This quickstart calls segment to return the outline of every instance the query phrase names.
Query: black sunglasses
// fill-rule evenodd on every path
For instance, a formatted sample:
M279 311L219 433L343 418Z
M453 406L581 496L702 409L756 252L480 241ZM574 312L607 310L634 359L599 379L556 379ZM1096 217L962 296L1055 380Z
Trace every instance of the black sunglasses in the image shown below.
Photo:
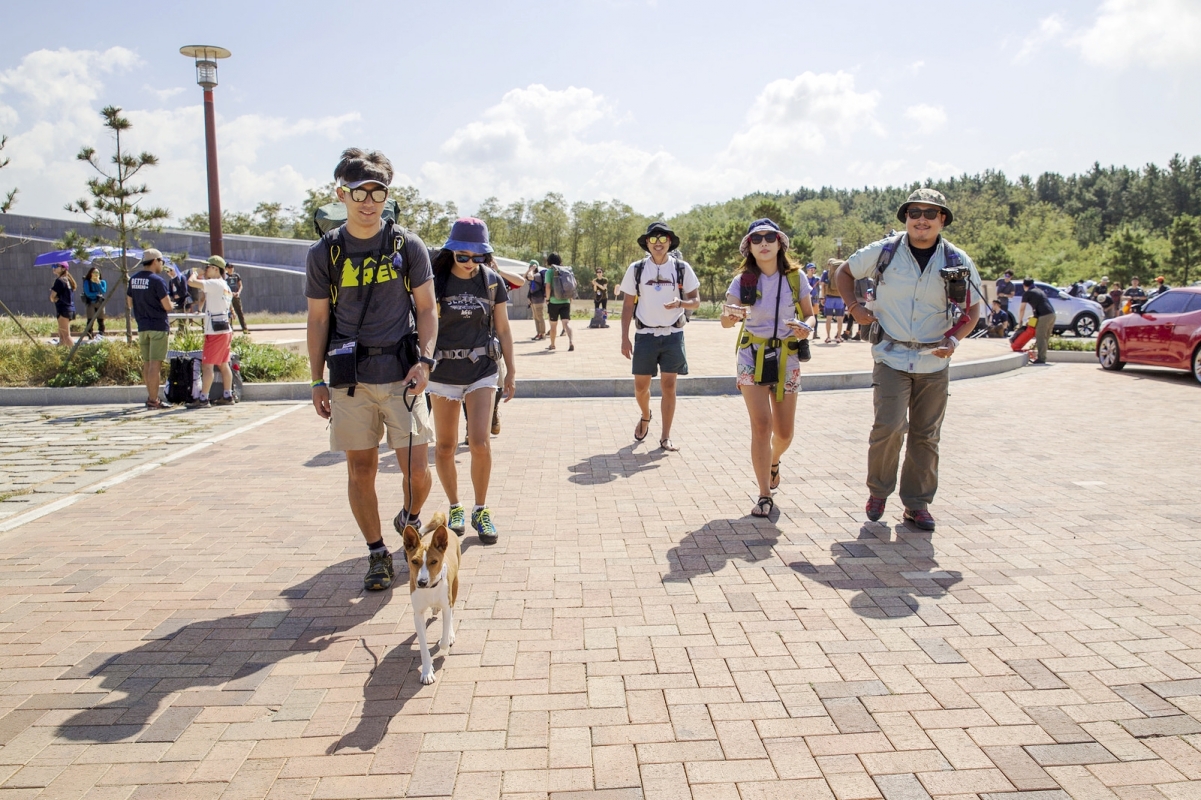
M935 220L943 213L941 209L935 208L920 209L912 207L907 208L907 215L909 219L916 220L924 216L928 220Z
M775 243L778 239L778 234L773 232L774 233L758 234L750 234L750 242L757 245L764 241L771 243Z
M488 255L469 255L456 253L454 257L455 257L456 262L463 264L464 263L473 262L476 264L485 264L488 260Z
M380 203L385 202L388 196L388 190L385 188L380 188L369 190L365 188L359 187L357 188L349 189L350 198L355 202L364 202L369 195L373 202Z

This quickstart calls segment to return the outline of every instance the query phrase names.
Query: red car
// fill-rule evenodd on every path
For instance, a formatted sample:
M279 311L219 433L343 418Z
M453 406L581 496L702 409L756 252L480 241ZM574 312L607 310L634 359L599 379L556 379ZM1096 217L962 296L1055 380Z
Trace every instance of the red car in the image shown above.
M1194 286L1170 290L1152 298L1138 311L1105 321L1099 329L1096 354L1101 366L1108 370L1120 370L1128 363L1188 370L1201 382L1201 287Z

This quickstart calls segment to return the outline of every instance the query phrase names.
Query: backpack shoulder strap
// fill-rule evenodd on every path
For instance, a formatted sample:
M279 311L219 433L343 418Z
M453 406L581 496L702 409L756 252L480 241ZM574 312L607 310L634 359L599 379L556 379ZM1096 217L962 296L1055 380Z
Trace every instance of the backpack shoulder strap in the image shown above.
M878 256L875 271L875 279L878 284L885 270L886 270L902 240L903 234L886 239L883 248Z
M338 295L341 283L342 271L341 258L345 251L345 243L342 232L342 225L337 228L322 235L322 241L326 246L330 262L330 292L331 310L336 307Z
M642 276L646 262L646 258L643 258L635 264L635 302L637 303L640 297L641 283Z
M800 287L800 272L796 269L791 269L786 275L787 281L792 292L798 318L801 318L802 311Z
M949 242L944 239L942 240L945 250L944 257L947 267L954 268L963 266L964 262L963 256L960 250Z

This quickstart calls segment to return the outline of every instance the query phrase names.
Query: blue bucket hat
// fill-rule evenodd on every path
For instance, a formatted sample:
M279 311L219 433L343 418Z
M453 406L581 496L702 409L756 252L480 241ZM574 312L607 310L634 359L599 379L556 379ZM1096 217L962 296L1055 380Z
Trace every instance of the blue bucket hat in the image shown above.
M485 222L476 218L460 218L454 222L449 237L443 246L443 250L454 251L466 251L482 255L492 253L493 249L489 242L489 232Z
M780 244L782 250L787 250L789 246L789 238L780 228L775 222L768 218L762 218L751 223L748 228L747 232L740 244L740 253L746 257L749 253L751 235L758 233L773 232L778 234Z

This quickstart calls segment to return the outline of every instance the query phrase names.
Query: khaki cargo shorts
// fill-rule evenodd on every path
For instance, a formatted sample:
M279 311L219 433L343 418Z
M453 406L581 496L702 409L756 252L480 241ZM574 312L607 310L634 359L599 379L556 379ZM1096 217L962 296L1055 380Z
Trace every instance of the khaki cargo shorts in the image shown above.
M412 432L412 445L426 444L434 440L434 433L431 425L424 395L406 398L412 403L413 412L406 407L403 381L384 384L357 384L354 397L349 396L347 389L330 388L331 408L330 451L364 450L377 448L386 430L388 446L394 450L408 448Z

